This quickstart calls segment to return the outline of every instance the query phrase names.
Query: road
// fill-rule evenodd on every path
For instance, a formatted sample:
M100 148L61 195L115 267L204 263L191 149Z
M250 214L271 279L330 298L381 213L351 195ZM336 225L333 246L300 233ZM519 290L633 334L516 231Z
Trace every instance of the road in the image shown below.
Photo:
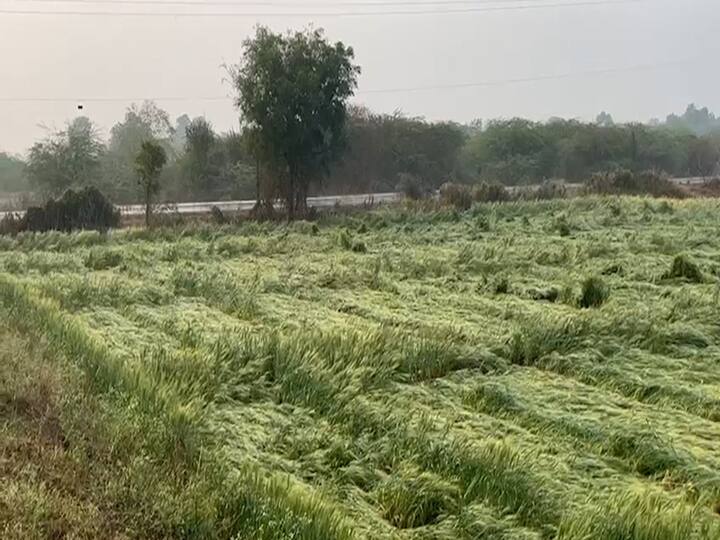
M344 206L362 206L366 204L372 204L396 202L402 199L402 193L376 193L374 194L366 194L331 196L309 197L307 201L308 207L314 207L320 209L331 208L337 205ZM193 203L180 203L169 208L170 211L176 211L181 214L205 214L210 212L214 205L223 212L237 212L250 211L256 204L256 200L238 200L234 201L224 201ZM127 216L133 216L144 215L145 211L144 205L128 205L119 207L122 215Z
M364 194L316 197L309 197L307 201L308 207L314 207L320 209L332 208L336 206L357 207L369 204L390 203L402 200L402 193L375 193L373 194ZM256 200L237 200L235 201L224 201L193 203L183 203L163 207L160 211L169 212L175 212L185 215L209 214L213 206L219 208L223 213L242 212L251 210L255 206ZM118 207L122 216L132 217L145 215L145 205L125 205ZM0 212L0 219L11 212L21 217L25 211Z
M321 209L331 208L337 205L349 207L358 207L366 204L391 203L401 201L404 194L396 192L384 193L312 197L307 200L308 207ZM209 213L214 205L224 213L251 211L255 204L256 200L237 200L235 201L225 201L190 203L181 203L163 208L165 212L176 212L185 215L196 215ZM131 217L144 215L145 210L144 205L127 205L119 207L121 215ZM696 185L704 183L707 179L700 177L680 178L670 179L675 183L685 185ZM25 211L0 212L0 219L11 213L22 216ZM567 188L580 187L583 185L566 183ZM519 189L529 186L517 186L509 189Z

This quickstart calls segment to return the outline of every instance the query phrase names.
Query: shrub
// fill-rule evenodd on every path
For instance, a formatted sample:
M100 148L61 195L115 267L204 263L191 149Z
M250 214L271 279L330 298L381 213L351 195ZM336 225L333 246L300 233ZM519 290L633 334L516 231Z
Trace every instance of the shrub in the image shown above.
M214 223L219 225L226 224L227 220L221 209L218 206L214 205L211 208L211 213L212 219Z
M509 280L507 276L502 276L495 282L494 286L494 290L495 294L508 294L510 289L510 285Z
M474 188L472 192L472 197L475 202L503 202L508 201L512 198L509 192L502 184L484 182Z
M452 206L458 210L467 210L471 207L473 200L473 190L468 186L449 182L444 184L440 188L440 199L442 204Z
M7 221L3 219L5 226L16 226L16 232L26 231L39 232L54 230L67 232L78 229L90 229L103 231L118 226L120 219L119 211L112 204L96 187L88 186L79 191L67 190L58 200L49 200L43 207L29 207L18 224L17 217Z
M398 182L396 188L396 190L403 193L406 198L413 200L419 200L425 197L427 191L423 185L420 179L413 175L408 173L398 173Z
M360 253L366 253L367 251L367 247L365 243L361 240L357 240L352 243L351 249L353 252Z
M0 221L0 235L15 235L25 229L22 228L24 222L23 217L18 214L12 213L7 213Z
M536 189L533 198L536 200L549 200L553 199L566 198L567 194L567 189L563 183L549 181L545 181Z
M637 173L627 170L620 170L615 172L594 174L586 184L584 189L586 193L609 195L627 194L636 195L650 195L654 197L664 197L683 198L687 195L681 188L666 177L654 171L648 171Z
M684 254L680 254L675 257L669 271L663 275L663 279L679 278L683 278L695 283L700 283L704 282L704 276L698 265L688 256Z
M609 297L610 292L609 288L601 278L596 276L592 276L583 281L581 295L579 303L582 308L600 307Z
M561 237L565 237L570 236L571 232L570 226L565 215L563 214L558 217L555 221L555 226L558 232Z
M344 249L348 250L352 249L353 243L350 233L346 229L342 229L338 235L338 242L340 246Z

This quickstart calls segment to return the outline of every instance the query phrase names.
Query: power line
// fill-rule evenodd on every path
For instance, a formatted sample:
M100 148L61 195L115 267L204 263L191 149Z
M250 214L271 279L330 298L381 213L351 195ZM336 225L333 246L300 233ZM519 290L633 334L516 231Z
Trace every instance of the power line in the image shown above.
M688 64L698 60L696 58L690 59L653 64L636 65L632 66L615 68L608 68L575 72L571 72L560 74L546 75L490 81L466 83L398 88L375 90L365 90L357 94L396 93L451 89L504 86L508 85L531 82L537 82L557 80L588 76L645 71L683 64Z
M16 10L0 9L0 14L11 15L54 15L77 16L116 16L149 17L257 17L261 18L280 17L354 17L377 16L418 15L429 15L452 14L487 12L536 10L549 8L578 7L639 3L646 0L584 0L576 2L559 2L531 5L501 6L427 10L397 10L338 12L164 12L94 11L58 10Z
M644 64L624 67L599 69L548 75L478 82L398 88L361 90L356 93L357 95L441 90L500 86L533 82L539 82L600 75L645 71L680 65L690 64L700 59L700 57L654 64ZM79 97L75 98L67 97L0 97L1 103L98 103L155 101L162 102L174 101L178 102L189 101L230 101L235 99L229 96L201 96L197 97L179 96L146 96L142 97Z

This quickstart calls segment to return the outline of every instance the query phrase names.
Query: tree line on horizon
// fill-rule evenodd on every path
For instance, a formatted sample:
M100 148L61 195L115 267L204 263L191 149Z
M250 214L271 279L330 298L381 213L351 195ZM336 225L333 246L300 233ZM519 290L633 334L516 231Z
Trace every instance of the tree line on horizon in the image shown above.
M150 195L167 202L244 199L285 200L290 216L302 210L307 195L376 192L410 189L416 192L435 190L445 182L517 185L538 183L546 179L585 180L597 172L655 170L674 176L712 176L720 171L720 119L707 109L690 105L682 115L669 115L664 122L616 124L608 113L602 112L593 123L555 118L542 122L513 118L468 123L432 122L398 113L382 114L346 102L353 94L359 69L353 62L353 48L326 42L321 29L277 35L262 27L245 43L242 62L229 70L238 94L236 104L243 122L238 130L219 134L205 118L181 115L174 121L152 101L129 106L122 120L112 127L107 141L89 118L81 116L34 144L23 158L0 153L0 192L32 192L41 197L54 197L71 188L95 186L117 203L149 202ZM151 186L137 161L144 143L152 140L166 157L154 173Z

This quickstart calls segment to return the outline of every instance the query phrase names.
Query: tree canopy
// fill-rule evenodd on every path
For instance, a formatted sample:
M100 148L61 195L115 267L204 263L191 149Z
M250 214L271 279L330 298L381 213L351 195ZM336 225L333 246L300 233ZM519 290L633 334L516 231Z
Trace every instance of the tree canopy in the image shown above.
M354 93L360 68L353 63L354 50L340 42L331 45L325 38L322 30L309 30L282 35L274 33L264 27L259 27L254 37L245 41L243 57L239 65L230 70L238 95L236 103L254 137L256 155L281 179L280 185L287 204L289 218L304 208L310 182L326 174L331 163L337 159L345 145L344 132L348 98Z
M27 162L27 175L32 186L43 194L58 195L70 187L85 186L99 183L101 160L105 152L105 147L97 129L87 117L78 117L68 124L66 129L50 134L47 138L37 143L30 149Z
M152 140L142 141L140 149L135 159L135 169L139 179L139 183L142 189L146 208L146 226L150 224L152 196L158 192L160 186L158 181L161 172L167 161L167 155L165 150L162 145Z
M6 153L0 152L0 192L13 192L26 190L28 188L25 170L25 164L22 159L10 155Z

